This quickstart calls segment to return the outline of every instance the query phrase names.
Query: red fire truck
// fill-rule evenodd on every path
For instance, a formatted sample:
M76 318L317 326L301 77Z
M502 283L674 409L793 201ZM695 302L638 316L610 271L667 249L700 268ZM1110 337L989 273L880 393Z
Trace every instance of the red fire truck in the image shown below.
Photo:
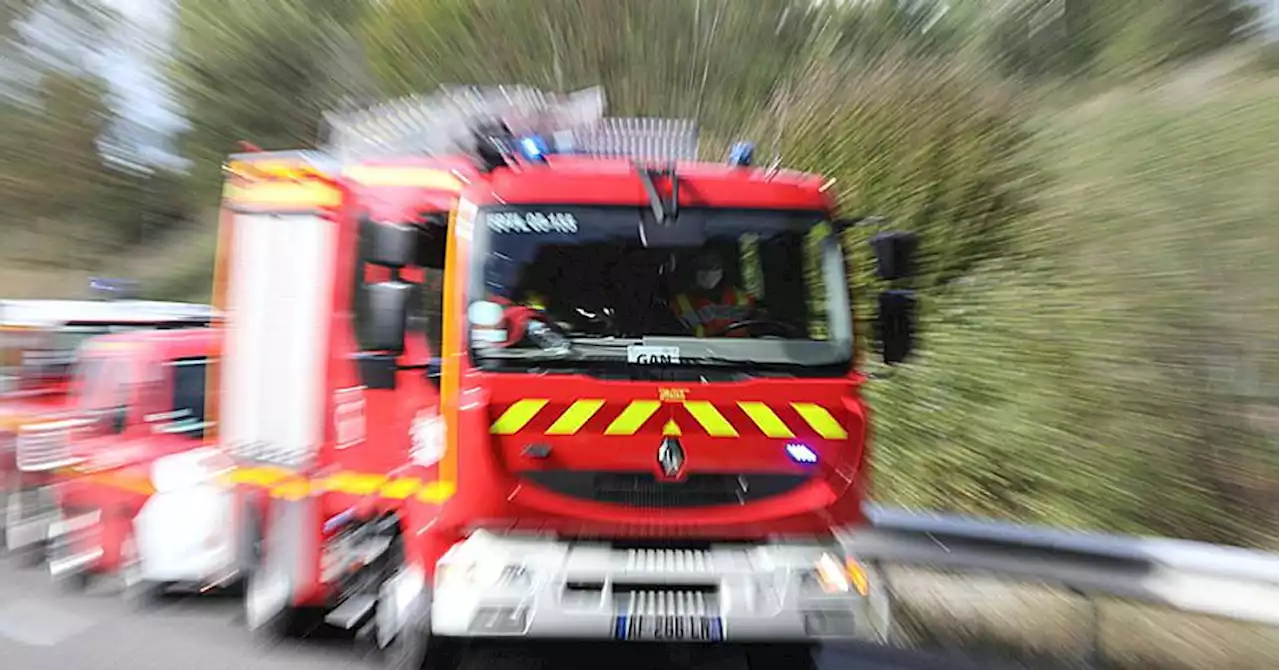
M80 357L72 395L70 455L76 465L60 471L54 483L55 519L49 526L49 570L53 577L81 587L98 576L111 576L136 595L152 594L169 585L190 586L203 589L229 582L235 571L231 492L226 487L234 463L210 441L206 409L207 370L217 362L220 334L216 329L198 328L104 335L87 342Z
M4 357L0 377L0 497L5 509L0 522L5 534L4 547L11 551L41 547L46 536L51 508L48 485L58 469L69 465L67 424L60 421L69 413L68 394L79 346L91 337L114 332L207 326L212 318L212 309L209 305L131 300L0 300L0 352ZM111 288L110 282L95 280L98 288Z
M459 640L493 637L809 643L883 635L889 616L876 572L842 548L836 532L865 522L861 507L867 483L868 412L861 398L841 232L852 222L836 218L828 184L816 175L752 167L750 147L736 146L728 164L695 163L696 130L691 123L583 118L580 102L509 89L487 94L470 89L349 117L335 129L357 139L324 153L245 154L229 161L216 303L227 314L219 430L222 443L237 457L243 543L255 548L245 602L249 626L281 631L320 611L330 624L370 630L398 667L443 667ZM910 347L911 293L892 289L880 295L879 333L888 363L901 361ZM874 239L882 278L900 279L909 265L913 237L888 233Z

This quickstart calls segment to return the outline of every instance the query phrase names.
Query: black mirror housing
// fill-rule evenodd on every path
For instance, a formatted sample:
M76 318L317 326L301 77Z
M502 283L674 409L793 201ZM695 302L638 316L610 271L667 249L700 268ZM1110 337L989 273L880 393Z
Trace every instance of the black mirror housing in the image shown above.
M914 292L905 290L886 290L879 294L879 310L876 326L876 333L884 363L891 365L903 362L910 356L914 348L917 301Z
M882 280L893 281L911 276L914 272L915 255L918 247L918 236L911 232L894 231L875 234L869 241L876 259L877 276Z
M429 228L435 228L446 229L448 226L448 214L443 212L426 212L421 215L421 220L424 225Z
M417 228L409 224L376 222L365 216L361 221L361 234L366 240L366 255L362 260L369 263L393 269L399 269L413 264L416 258L419 232Z
M367 300L365 306L368 311L364 320L366 331L362 339L366 351L385 352L396 356L403 352L407 325L408 308L414 285L406 282L391 280L365 286Z

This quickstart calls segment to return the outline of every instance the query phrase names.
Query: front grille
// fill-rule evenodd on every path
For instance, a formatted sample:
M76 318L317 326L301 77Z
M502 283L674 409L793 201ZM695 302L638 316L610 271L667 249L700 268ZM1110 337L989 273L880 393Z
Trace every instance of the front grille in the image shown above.
M617 613L632 617L642 616L649 617L699 617L719 615L719 602L716 594L700 590L658 588L652 589L615 589L613 599Z
M710 572L712 568L711 554L707 551L691 549L627 549L627 571L660 572Z
M16 441L16 459L19 470L26 471L46 471L67 465L72 459L69 437L70 427L59 425L55 427L36 426L32 427L22 427Z
M660 481L653 474L633 472L559 471L525 471L521 476L532 483L562 495L597 502L643 508L679 508L745 504L788 492L801 486L808 478L803 475L779 474L720 474L704 473L692 474L677 482Z

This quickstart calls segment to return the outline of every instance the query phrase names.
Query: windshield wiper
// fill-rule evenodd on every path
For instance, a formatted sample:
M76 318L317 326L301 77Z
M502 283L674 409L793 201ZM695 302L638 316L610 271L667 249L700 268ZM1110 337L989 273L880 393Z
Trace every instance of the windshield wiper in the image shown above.
M767 369L767 365L756 361L712 355L692 356L682 356L678 364L673 364L673 366L689 367L703 365L709 365L731 367L747 370L758 370Z
M572 346L568 338L542 322L535 319L528 322L526 333L529 339L539 346L543 352L558 356L567 355L571 350Z
M482 349L479 354L484 357L499 359L537 359L549 356L557 360L568 360L589 359L598 354L614 354L620 351L625 353L626 349L633 341L619 340L571 339L562 334L547 328L552 337L543 338L548 346L543 346L538 340L538 335L530 334L530 338L541 347L537 349L525 348Z

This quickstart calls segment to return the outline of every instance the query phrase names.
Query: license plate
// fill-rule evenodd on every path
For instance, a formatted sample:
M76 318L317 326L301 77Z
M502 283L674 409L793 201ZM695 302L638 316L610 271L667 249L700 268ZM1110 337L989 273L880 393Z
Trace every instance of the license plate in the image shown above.
M686 616L617 616L615 623L615 639L637 641L692 642L720 642L724 639L722 620L718 617Z

